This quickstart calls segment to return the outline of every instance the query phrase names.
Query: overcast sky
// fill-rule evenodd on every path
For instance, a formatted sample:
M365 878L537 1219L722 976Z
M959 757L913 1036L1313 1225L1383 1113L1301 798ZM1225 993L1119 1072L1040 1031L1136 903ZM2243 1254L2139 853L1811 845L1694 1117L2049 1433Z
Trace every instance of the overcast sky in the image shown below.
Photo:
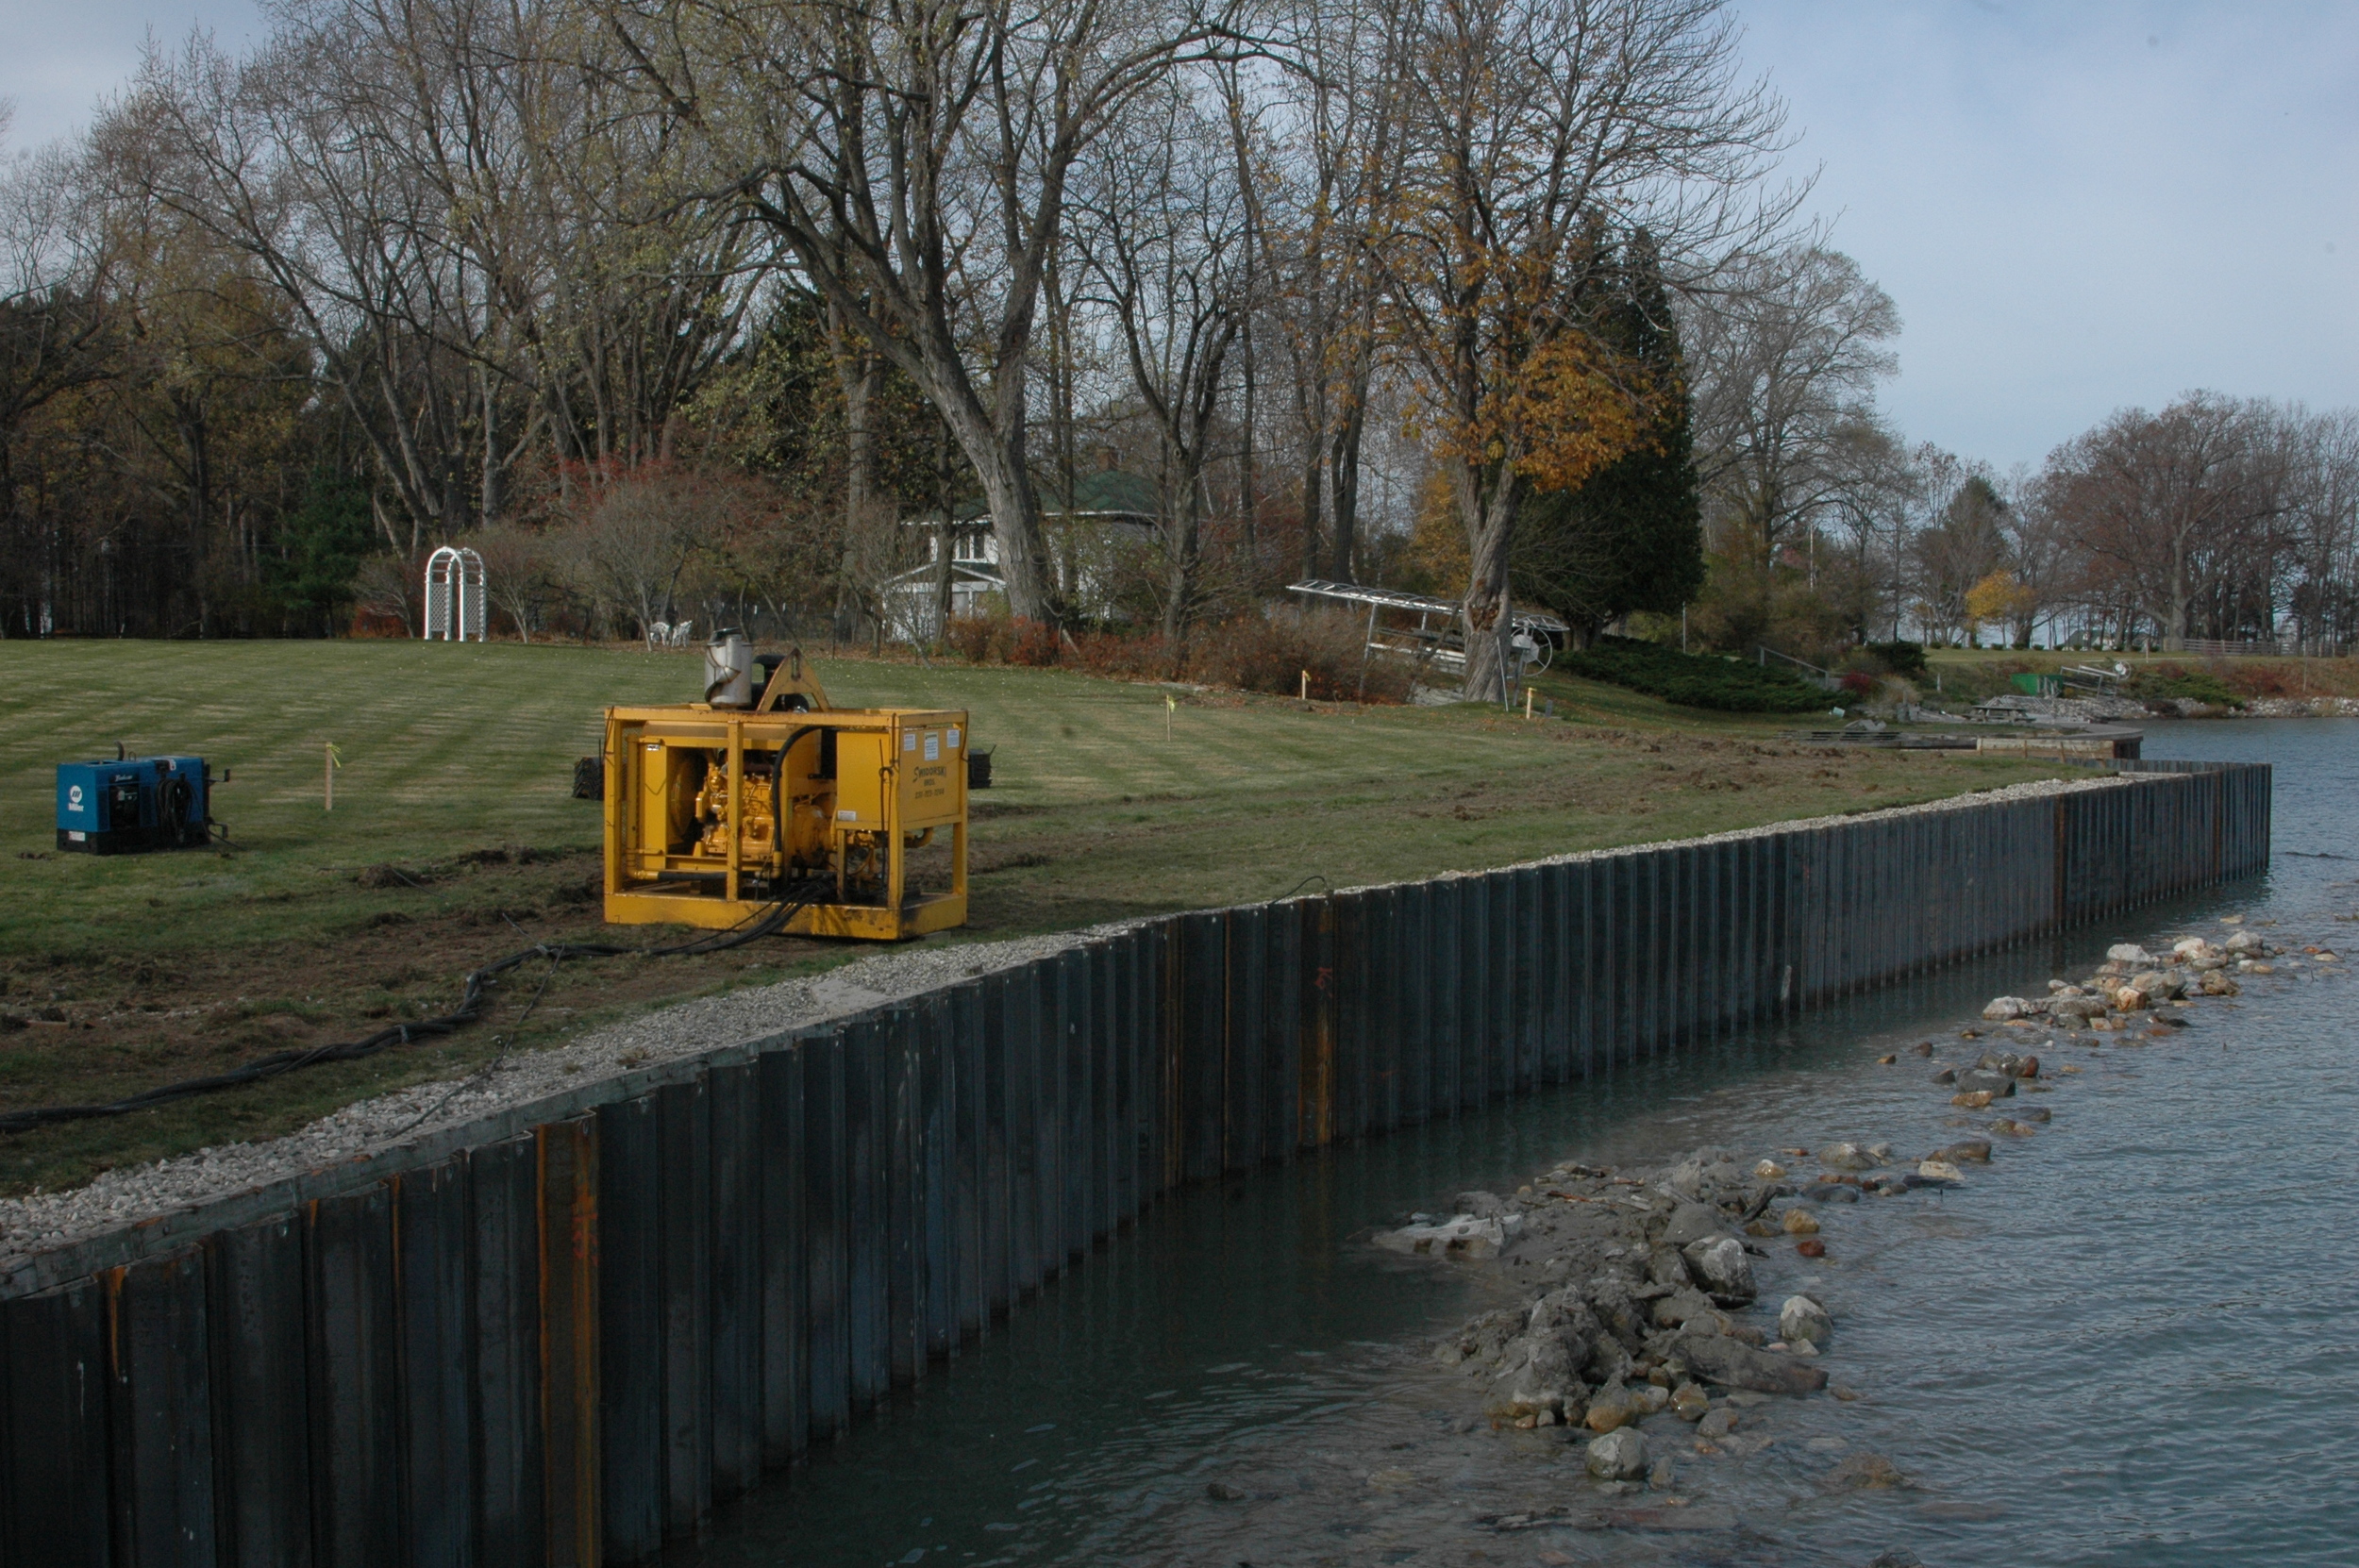
M2308 4L2023 4L1992 0L1739 0L1748 57L1790 103L1798 169L1818 171L1814 208L1902 311L1901 373L1882 400L1903 433L2000 466L2031 461L2119 406L2156 406L2193 387L2345 407L2359 397L2359 7L2338 0ZM200 22L236 49L257 26L252 0L0 0L0 92L17 105L12 148L71 133L134 66L147 30L173 41Z

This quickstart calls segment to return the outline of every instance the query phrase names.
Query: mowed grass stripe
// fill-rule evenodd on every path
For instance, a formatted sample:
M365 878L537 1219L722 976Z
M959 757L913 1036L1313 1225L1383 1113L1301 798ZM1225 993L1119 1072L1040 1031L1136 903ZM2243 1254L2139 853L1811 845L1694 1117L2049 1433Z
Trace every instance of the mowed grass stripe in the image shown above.
M694 654L503 644L0 642L0 1013L61 1003L69 1023L0 1036L0 1106L115 1096L293 1044L353 1038L382 1017L427 1017L448 1007L465 967L549 936L595 936L599 808L569 797L574 759L596 748L604 705L689 701L701 690ZM1534 857L1913 801L2060 771L2040 762L1886 755L1828 757L1774 744L1775 724L1684 715L1652 700L1599 688L1614 726L1514 719L1481 708L1350 709L1217 693L1184 697L1167 727L1164 690L1046 671L820 659L819 674L842 704L968 709L975 743L994 750L998 788L977 797L972 924L929 941L952 943L1275 896L1319 876L1334 886L1470 870ZM0 1140L0 1191L76 1181L108 1165L288 1130L355 1097L464 1072L487 1060L514 1014L495 1011L494 1023L458 1037L129 1118ZM111 755L118 737L135 751L195 754L236 773L215 802L236 835L234 849L100 859L53 853L55 764ZM517 1044L531 1049L676 996L806 973L859 951L788 942L696 960L599 959L563 965ZM321 809L323 750L333 740L344 757L333 814ZM524 847L555 859L460 865L471 851ZM423 887L358 874L385 862L419 874Z

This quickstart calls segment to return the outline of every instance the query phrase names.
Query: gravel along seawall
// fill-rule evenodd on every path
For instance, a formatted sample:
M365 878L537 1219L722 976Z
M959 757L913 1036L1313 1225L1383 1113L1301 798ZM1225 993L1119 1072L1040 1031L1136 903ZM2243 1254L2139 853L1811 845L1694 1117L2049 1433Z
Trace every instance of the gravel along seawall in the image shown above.
M2320 1257L2359 1224L2347 1172L2359 1107L2350 1071L2359 1001L2341 950L2359 923L2359 852L2349 848L2359 761L2278 725L2167 727L2161 754L2278 761L2277 861L2269 876L1727 1042L1252 1179L1181 1194L1096 1267L1046 1291L1037 1309L789 1481L761 1490L666 1561L709 1568L773 1560L785 1543L842 1561L1260 1563L2324 1564L2348 1562L2346 1477L2359 1465L2359 1377L2344 1342L2359 1285Z

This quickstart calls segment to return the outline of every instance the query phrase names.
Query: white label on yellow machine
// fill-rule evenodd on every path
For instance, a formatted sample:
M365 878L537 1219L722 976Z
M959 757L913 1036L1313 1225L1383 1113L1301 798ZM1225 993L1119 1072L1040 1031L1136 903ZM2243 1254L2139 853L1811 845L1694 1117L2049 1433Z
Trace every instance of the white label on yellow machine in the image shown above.
M845 809L838 811L837 815L839 820L847 821L859 821L859 812L854 809Z
M946 747L955 754L961 744L961 729L957 726L950 726L946 733Z
M914 751L916 744L916 732L904 732L904 751Z
M929 762L939 761L941 753L941 736L930 731L926 734L923 752L924 759Z

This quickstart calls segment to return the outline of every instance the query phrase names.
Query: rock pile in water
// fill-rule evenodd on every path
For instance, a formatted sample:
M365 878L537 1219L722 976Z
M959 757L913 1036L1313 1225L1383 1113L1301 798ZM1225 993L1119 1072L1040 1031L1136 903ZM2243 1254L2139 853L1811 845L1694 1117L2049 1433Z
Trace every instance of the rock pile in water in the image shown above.
M1742 1318L1757 1302L1758 1239L1791 1233L1771 1206L1799 1192L1775 1159L1745 1165L1727 1150L1707 1148L1665 1169L1631 1176L1567 1163L1545 1174L1511 1200L1492 1193L1462 1193L1453 1219L1421 1216L1377 1238L1381 1245L1495 1259L1510 1268L1538 1268L1544 1283L1519 1305L1478 1315L1440 1343L1438 1359L1488 1381L1487 1411L1496 1426L1562 1426L1590 1442L1588 1467L1600 1480L1631 1480L1650 1470L1636 1426L1665 1410L1697 1424L1723 1410L1722 1436L1735 1424L1726 1394L1807 1394L1826 1386L1827 1374L1813 1362L1834 1325L1827 1308L1809 1296L1789 1296L1778 1310L1776 1339ZM1459 1245L1440 1240L1480 1226L1481 1237Z
M2135 943L2116 943L2096 974L2078 983L2051 979L2047 997L2002 996L1992 999L1983 1009L1984 1020L2021 1026L2037 1026L2043 1023L2066 1029L2106 1032L2137 1026L2136 1014L2202 996L2234 996L2241 991L2235 974L2275 973L2268 958L2275 952L2257 932L2241 929L2217 945L2201 937L2187 937L2176 942L2167 957L2157 957Z
M2029 1138L2051 1119L2046 1107L2028 1103L2078 1066L2045 1067L2033 1046L2097 1045L2094 1036L2128 1030L2164 1037L2188 1023L2182 1013L2202 998L2237 995L2240 975L2273 974L2279 952L2253 931L2241 929L2218 943L2190 936L2158 956L2134 943L2119 943L2083 982L2049 981L2048 996L1993 998L1982 1021L2022 1035L1963 1064L1938 1064L1932 1079L1959 1111L2005 1110L1984 1124L1956 1116L1973 1134L1907 1159L1883 1143L1788 1149L1747 1162L1727 1149L1703 1148L1664 1168L1624 1173L1566 1161L1514 1193L1462 1193L1448 1215L1416 1214L1374 1237L1378 1244L1410 1254L1484 1260L1539 1282L1517 1305L1476 1315L1438 1344L1438 1361L1485 1382L1485 1409L1494 1427L1560 1428L1585 1444L1586 1471L1609 1490L1671 1484L1668 1454L1649 1454L1640 1425L1667 1411L1693 1425L1697 1450L1709 1454L1733 1444L1746 1410L1773 1395L1806 1396L1830 1387L1820 1358L1836 1329L1832 1312L1812 1295L1792 1294L1777 1306L1774 1331L1752 1321L1761 1307L1753 1264L1767 1241L1788 1242L1802 1258L1825 1257L1820 1216L1826 1206L1957 1185L1993 1159L1994 1138ZM2337 961L2330 949L2303 948L2315 962ZM1978 1041L1988 1031L1969 1025L1959 1035Z

